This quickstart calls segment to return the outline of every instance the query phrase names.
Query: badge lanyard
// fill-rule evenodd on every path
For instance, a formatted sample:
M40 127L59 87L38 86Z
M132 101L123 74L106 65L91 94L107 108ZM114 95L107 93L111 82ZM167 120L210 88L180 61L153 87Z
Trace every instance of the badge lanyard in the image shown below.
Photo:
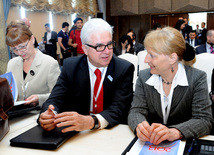
M29 83L29 80L28 82L23 85L22 84L23 96L25 100L26 94L25 93Z

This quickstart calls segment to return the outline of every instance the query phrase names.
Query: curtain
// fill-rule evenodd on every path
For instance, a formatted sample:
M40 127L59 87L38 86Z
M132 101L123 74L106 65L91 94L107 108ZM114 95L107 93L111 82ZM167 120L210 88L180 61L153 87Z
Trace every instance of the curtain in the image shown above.
M14 5L21 5L26 9L37 11L40 11L45 10L50 11L53 13L62 13L67 14L76 13L84 15L97 15L95 14L99 11L98 10L97 0L11 0L11 3Z
M11 0L3 0L3 6L4 12L5 26L7 21L9 11L10 9L11 4Z
M5 26L7 26L7 21L8 15L10 8L11 4L11 0L3 0L3 4L4 14ZM6 48L8 48L8 52L9 60L11 57L9 50L9 47Z
M98 0L98 4L100 12L104 13L103 14L103 19L106 20L106 0Z
M0 74L4 74L6 71L7 64L9 59L8 56L8 50L7 46L5 42L5 25L4 20L5 22L4 15L4 11L3 2L8 1L6 0L0 0L0 21L2 21L2 23L0 25Z

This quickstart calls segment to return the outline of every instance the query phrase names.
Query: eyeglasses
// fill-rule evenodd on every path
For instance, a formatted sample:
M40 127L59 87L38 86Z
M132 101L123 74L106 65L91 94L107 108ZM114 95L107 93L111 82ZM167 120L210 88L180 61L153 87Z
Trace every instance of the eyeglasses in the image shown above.
M28 41L25 45L21 46L20 45L18 49L16 48L11 48L12 51L16 52L26 50L27 46L28 46L29 40Z
M101 44L96 46L88 45L90 44L84 44L90 47L95 49L97 52L101 52L105 50L106 48L106 46L109 50L114 48L116 46L116 42L114 41L113 41L109 42L109 43L105 45Z

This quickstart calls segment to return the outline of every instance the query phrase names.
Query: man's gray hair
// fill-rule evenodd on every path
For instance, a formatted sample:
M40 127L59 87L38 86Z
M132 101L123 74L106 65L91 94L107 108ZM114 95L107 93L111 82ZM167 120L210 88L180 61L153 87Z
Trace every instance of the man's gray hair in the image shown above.
M95 34L99 35L99 33L106 32L106 31L110 33L112 37L113 32L112 28L107 22L100 18L95 18L91 19L85 23L81 31L81 35L80 35L82 43L83 44L91 43L89 42L91 38L92 33L93 34Z

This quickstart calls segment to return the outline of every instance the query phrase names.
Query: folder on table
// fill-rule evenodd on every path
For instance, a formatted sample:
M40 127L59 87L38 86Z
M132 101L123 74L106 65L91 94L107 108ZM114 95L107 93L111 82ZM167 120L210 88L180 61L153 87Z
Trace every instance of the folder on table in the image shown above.
M43 129L38 125L34 127L21 134L14 138L10 140L10 145L12 146L29 148L42 149L48 150L52 150L56 149L60 146L67 140L78 132L74 131L63 133L61 132L62 128L55 128L54 130L50 131L46 131Z

